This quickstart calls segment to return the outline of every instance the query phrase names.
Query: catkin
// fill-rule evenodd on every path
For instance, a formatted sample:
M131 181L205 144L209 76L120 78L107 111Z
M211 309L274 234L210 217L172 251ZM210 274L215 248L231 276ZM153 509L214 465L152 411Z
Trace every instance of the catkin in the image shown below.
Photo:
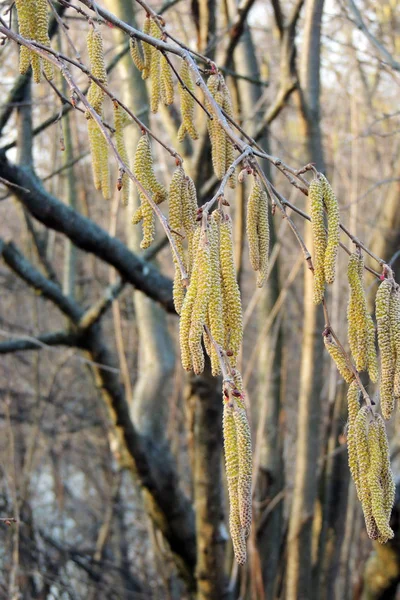
M34 39L34 23L33 21L35 12L34 8L35 4L34 0L15 0L18 17L19 34L26 39ZM31 52L27 47L20 45L19 68L20 74L25 74L29 69L31 62Z
M161 54L159 50L153 46L151 46L150 61L150 80L151 84L150 103L151 110L153 113L157 113L161 97L161 73L160 62ZM161 39L161 32L155 21L151 21L150 35L157 39Z
M129 47L130 45L130 53L134 64L141 73L144 69L143 49L141 47L140 41L134 38L130 38Z
M394 397L398 402L400 399L400 296L399 289L397 288L393 290L390 299L390 316L391 338L394 357L394 376L393 391Z
M192 364L191 351L189 345L189 337L193 307L197 295L198 273L198 250L201 228L197 227L192 240L194 261L189 284L181 309L179 327L179 333L182 365L185 370L190 371L192 368Z
M190 330L189 335L189 345L192 358L193 370L195 374L199 374L203 372L204 368L204 355L202 345L202 341L204 325L206 319L211 290L212 280L212 273L210 255L210 245L204 232L202 232L197 251L197 259L198 265L196 298L193 305Z
M394 353L391 336L390 302L392 289L392 283L386 278L379 286L376 296L375 304L378 336L378 343L380 351L381 369L380 392L381 411L385 419L390 419L394 407L393 383L395 370Z
M324 336L324 342L325 346L336 365L341 375L346 382L349 383L354 379L354 375L348 365L346 359L346 357L341 348L335 342L330 334Z
M193 262L192 241L194 232L197 226L196 222L198 205L197 200L197 194L194 182L188 175L187 178L187 185L184 204L182 210L182 218L183 226L188 243L188 272L191 273Z
M233 410L226 401L224 402L223 417L223 430L225 462L230 509L229 512L229 525L234 551L235 557L239 565L245 564L247 558L245 534L241 524L239 506L238 488L239 472L239 463L237 441L236 428Z
M169 223L172 233L177 251L183 263L185 263L182 240L181 236L178 233L182 225L182 208L186 191L187 184L184 170L180 165L175 171L172 177L169 190ZM175 310L180 315L185 293L185 289L182 282L181 273L176 256L173 254L175 271L173 289L173 295Z
M124 138L124 134L125 114L119 104L115 102L114 105L114 118L115 134L116 148L124 163L128 166L129 161ZM128 204L129 196L130 180L127 174L124 171L121 181L122 185L121 196L122 203L126 206Z
M88 135L92 161L92 167L94 183L96 189L101 190L104 198L109 199L110 195L108 157L108 144L96 122L92 118L88 122Z
M164 105L169 106L174 102L174 86L171 68L165 56L161 54L160 63L160 69L161 99Z
M386 512L387 521L389 522L395 499L395 494L396 488L390 464L390 453L385 424L383 418L378 414L376 417L376 422L378 427L381 456L381 473L380 477L383 490L384 509Z
M243 335L243 327L242 310L239 286L237 285L233 251L232 228L231 218L227 215L222 218L220 226L220 257L222 281L224 318L225 328L228 346L229 350L233 353L231 360L232 365L235 365L241 344Z
M269 261L269 242L270 238L268 214L268 196L263 188L259 201L258 230L260 264L257 277L257 286L262 287L268 275Z
M225 335L223 315L223 309L222 286L220 262L219 247L220 246L218 222L212 217L208 235L210 243L211 255L210 259L212 272L211 291L208 309L208 315L209 327L213 338L220 347L224 347ZM213 344L211 344L209 355L211 359L212 376L216 376L220 374L220 367L219 356Z
M152 48L151 44L145 43L147 42L142 42L143 54L143 60L144 66L142 70L142 79L147 79L150 74L150 68ZM150 35L151 23L152 22L149 16L147 15L144 22L143 29L143 33Z
M214 119L209 119L207 124L211 143L212 157L212 161L215 174L218 179L222 179L226 171L227 156L226 153L227 148L226 139L226 134L214 114ZM222 108L224 101L224 96L220 76L217 74L211 74L207 82L207 86L216 103ZM210 104L207 101L206 106L212 112Z
M237 406L234 411L234 418L236 429L239 468L238 489L239 516L241 525L244 531L245 537L249 535L252 519L252 460L251 433L246 411L244 407Z
M223 97L222 108L228 117L234 118L232 101L229 89L224 79L222 77L222 85ZM231 141L227 135L225 135L226 151L226 157L225 172L230 167L234 160L235 154L233 145ZM230 188L234 189L236 185L236 181L234 173L229 177L228 184Z
M310 184L308 193L310 202L310 209L312 221L312 226L314 250L313 266L314 268L314 289L313 300L315 304L321 304L324 295L325 283L325 274L324 269L325 253L327 245L324 222L323 199L324 188L322 179L318 177L313 179Z
M180 105L182 122L177 135L178 141L182 142L186 135L187 134L194 140L198 139L199 135L194 124L194 117L195 101L191 94L186 90L190 90L194 95L194 86L189 68L186 61L182 60L180 71L180 77L184 85L184 87L179 81Z
M261 288L268 274L269 233L268 208L268 197L258 177L255 176L252 190L248 200L247 209L246 228L249 247L249 256L251 265L254 271L258 272L257 279L257 286Z
M382 467L383 460L380 443L380 433L378 424L373 420L370 424L368 432L368 444L370 463L368 471L368 482L371 501L372 513L379 532L379 540L383 543L389 539L393 538L394 534L389 524L388 515L386 508L384 496L384 490L381 483Z
M324 260L324 267L325 281L329 284L334 283L335 275L336 262L340 238L340 222L338 202L330 184L324 175L320 175L322 182L324 203L326 208L327 214L328 234Z
M347 438L348 458L348 462L350 471L358 493L359 493L359 468L357 454L357 450L355 432L355 421L360 409L359 399L358 401L359 394L359 390L357 382L354 379L349 386L347 394L348 418Z
M368 473L370 466L370 460L368 439L369 425L369 420L370 412L367 406L363 406L359 411L355 421L355 435L357 451L357 456L359 467L359 484L357 490L362 507L368 535L372 539L377 539L380 535L373 515L371 495L369 485Z
M36 12L35 16L36 22L36 41L43 45L43 46L50 47L50 40L48 32L49 22L48 4L47 0L36 0ZM42 59L43 69L48 80L52 80L54 76L54 71L53 64L46 59Z
M95 26L90 26L87 38L87 44L89 56L91 72L102 84L107 85L107 76L104 57L103 43L101 33ZM102 113L102 109L105 93L94 81L91 81L87 97L88 101L99 115ZM85 115L90 119L90 115Z

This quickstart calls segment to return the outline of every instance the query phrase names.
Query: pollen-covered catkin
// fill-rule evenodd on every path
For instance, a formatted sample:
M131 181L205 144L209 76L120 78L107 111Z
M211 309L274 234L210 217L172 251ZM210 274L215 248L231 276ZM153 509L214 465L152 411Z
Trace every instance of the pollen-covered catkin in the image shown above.
M347 438L348 458L348 462L350 471L358 493L359 485L359 468L357 454L357 450L355 432L355 423L360 407L358 398L359 396L359 390L357 382L354 379L349 386L347 394L348 418Z
M308 193L310 202L310 209L312 221L312 225L314 252L313 262L314 272L314 291L313 300L315 304L320 304L323 298L325 286L325 277L324 266L325 254L327 243L324 223L323 200L323 183L322 179L317 177L312 180L310 184Z
M325 176L321 175L324 201L327 213L328 235L324 261L324 265L325 281L329 284L334 283L335 275L336 262L340 238L340 225L339 208L337 200L332 188Z
M346 359L346 357L341 348L335 342L330 334L324 336L324 342L325 346L336 365L341 375L346 382L349 383L354 379L354 375L348 365Z
M150 81L151 85L150 102L151 111L157 114L161 96L161 73L160 64L161 54L159 50L153 46L151 46L150 63ZM155 21L152 19L150 30L150 35L157 39L161 39L161 32Z
M151 44L145 43L147 42L142 42L143 54L143 59L144 67L142 71L142 79L147 79L150 74L150 68L152 47ZM144 21L143 29L143 33L150 35L151 24L152 22L151 18L147 15Z
M254 177L253 185L247 204L246 226L246 230L249 249L249 258L252 269L257 272L260 268L260 254L258 232L259 206L260 197L262 193L262 191L258 177Z
M188 175L187 178L187 185L182 212L183 222L183 226L188 244L188 263L187 265L189 274L191 273L193 262L193 254L192 250L193 248L192 241L194 232L197 226L196 222L198 205L197 198L197 194L194 182Z
M174 86L171 68L165 56L161 54L160 63L160 72L161 80L160 78L161 88L161 99L164 105L169 106L174 102Z
M225 334L223 316L222 283L221 276L219 247L220 243L218 222L212 217L208 234L209 238L211 253L210 259L211 259L212 278L211 283L211 291L208 309L208 315L209 327L213 338L220 347L223 347L225 342ZM220 374L220 367L219 356L213 344L211 344L210 352L212 375L216 376Z
M134 64L139 71L142 72L144 68L143 50L141 47L140 41L134 38L130 38L129 47L130 45L130 54Z
M222 108L228 117L234 118L233 110L233 106L231 96L229 89L225 81L222 76L222 87L223 97ZM227 135L225 135L226 147L226 159L225 172L230 166L234 160L235 153L233 144ZM229 176L228 184L233 190L236 185L236 180L234 172L230 178Z
M369 376L372 382L377 383L379 374L378 368L378 364L376 348L375 343L375 328L374 323L372 317L368 313L367 317L368 337L368 370Z
M197 291L195 300L193 306L189 336L189 345L191 354L194 374L199 374L203 372L204 368L204 355L202 345L202 340L204 325L206 319L211 291L212 273L210 256L211 252L209 243L204 231L201 233L197 253L198 268L197 279Z
M372 539L377 539L380 535L373 515L372 508L371 494L369 487L368 473L370 465L369 447L368 440L370 411L367 406L363 406L359 411L355 421L355 435L359 468L359 484L357 490L360 502L361 502L368 535Z
M189 372L192 368L192 362L191 353L189 345L189 337L193 307L197 295L198 275L198 250L201 228L197 227L192 239L194 261L189 284L182 306L180 316L179 331L182 367Z
M270 238L268 214L268 197L264 189L262 189L262 193L260 197L259 204L258 227L260 266L257 276L257 286L261 288L263 285L268 275L269 261L269 242Z
M186 90L190 90L194 95L194 86L189 68L186 61L182 60L181 66L179 74L184 86L179 82L180 106L182 119L182 123L178 131L177 137L180 142L185 138L186 133L194 140L198 139L199 135L194 124L194 117L195 101L192 95Z
M220 231L220 257L222 281L224 317L226 336L228 344L228 348L233 354L231 361L232 365L235 366L243 337L243 324L241 300L239 287L236 278L233 250L232 229L232 222L229 216L226 215L221 218Z
M363 371L367 370L369 353L369 329L367 305L364 289L363 290L362 276L364 264L363 259L360 253L356 252L350 255L347 272L350 289L350 296L347 314L348 322L348 332L350 347L358 371Z
M226 171L227 155L227 149L226 134L215 115L213 119L209 119L207 124L211 143L212 155L212 160L214 172L218 179L222 179ZM211 74L207 82L207 86L216 103L222 108L224 101L224 95L221 77L217 74ZM206 107L212 111L209 103L206 103Z
M379 531L379 540L383 543L390 539L395 535L390 527L384 497L384 491L381 484L382 465L383 459L380 444L380 434L378 425L374 420L370 424L368 432L368 444L370 463L368 471L368 482L371 499L372 513Z
M48 32L49 22L48 4L47 0L36 0L36 11L35 15L36 23L36 41L43 45L43 46L50 47L50 40ZM48 80L52 80L54 76L54 71L53 64L45 59L42 59L43 69Z
M395 494L396 488L390 462L390 453L389 444L387 436L385 424L383 418L378 414L376 417L376 422L378 427L380 448L382 457L381 475L380 477L383 490L384 508L386 512L387 520L389 522L395 499Z
M124 139L124 135L125 113L116 101L114 104L114 118L115 134L116 148L124 163L128 166L129 160ZM123 173L121 181L122 185L121 196L122 203L126 206L128 204L129 196L130 179L126 173Z
M228 492L229 496L229 525L234 551L235 557L239 565L245 564L247 558L245 534L240 521L238 490L239 470L239 464L237 442L236 427L233 412L233 408L228 403L224 401L223 418L223 430L224 446L225 462Z
M246 538L249 534L252 520L252 458L251 435L250 427L247 416L246 409L238 404L234 411L234 418L236 429L239 467L238 490L239 512L240 522Z
M90 68L92 73L102 84L107 85L107 76L104 57L103 41L100 30L96 26L91 26L88 33L87 40L88 54L89 52ZM87 99L94 109L99 115L102 113L102 109L105 93L94 81L91 81L89 89ZM90 115L85 115L90 119Z
M34 0L15 0L18 17L19 34L26 39L33 39L34 35L32 28L35 11L35 5ZM31 52L27 47L20 45L19 70L21 74L25 74L29 69L31 62Z
M386 278L379 286L376 296L375 304L378 336L378 344L380 351L381 368L380 391L380 399L382 415L386 419L390 419L394 406L394 401L393 384L395 368L394 357L394 351L391 336L390 301L392 290L392 283Z
M398 402L400 399L400 294L399 289L397 286L391 294L390 303L390 317L391 337L394 356L394 380L393 389L394 397Z
M108 145L97 124L92 118L88 122L88 133L92 162L92 167L94 183L96 189L101 190L104 198L108 200L110 196L109 181L108 154Z
M182 208L185 195L187 182L186 181L185 173L182 167L178 166L172 177L169 190L169 223L175 243L178 254L184 264L185 260L183 249L182 239L179 233L174 233L180 231L182 224ZM185 289L182 282L181 273L176 256L173 254L175 271L173 289L173 296L175 309L178 314L180 314L185 294Z

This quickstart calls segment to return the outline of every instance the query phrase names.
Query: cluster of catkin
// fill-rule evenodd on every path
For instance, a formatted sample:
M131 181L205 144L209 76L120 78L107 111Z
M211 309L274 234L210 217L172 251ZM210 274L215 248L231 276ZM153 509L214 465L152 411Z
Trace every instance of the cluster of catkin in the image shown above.
M348 391L348 430L347 437L349 466L363 510L367 532L370 538L385 544L394 535L389 523L395 496L395 486L390 466L389 446L384 422L380 414L374 415L368 406L360 407L358 398L359 392L357 384L354 380L350 385Z
M143 134L140 139L137 146L134 158L133 173L146 192L150 194L155 204L160 204L168 198L168 193L166 189L157 179L154 172L154 168L150 142L149 138L147 134ZM140 205L134 214L132 220L134 224L142 223L143 238L140 245L144 249L149 247L154 240L155 230L155 218L152 206L141 188L139 188Z
M212 153L212 161L215 174L221 180L234 160L234 148L232 143L215 116L208 121L208 129L211 143ZM230 93L222 74L211 74L207 82L207 86L216 103L229 117L233 118L233 108ZM229 178L228 185L234 189L236 182L234 175ZM213 113L210 103L206 101L206 108Z
M399 287L392 278L387 278L382 281L377 292L375 304L378 338L378 344L380 352L381 371L380 384L380 402L382 414L385 419L390 419L392 413L394 409L395 401L400 399L400 294Z
M262 287L268 275L269 257L269 238L270 240L268 213L268 196L258 177L255 173L253 180L253 186L247 204L246 228L249 248L249 256L252 269L257 272L257 286Z
M252 457L251 432L244 401L243 388L240 374L235 368L232 372L233 381L231 386L225 381L223 399L224 404L223 411L223 430L226 473L230 507L229 518L229 524L235 557L239 565L246 563L246 539L250 532L252 517Z
M174 100L174 89L172 73L169 63L164 54L159 50L150 44L131 38L130 41L130 51L132 59L135 65L141 73L144 80L150 78L150 107L153 114L158 112L160 102L167 106L172 104ZM156 21L149 16L146 16L142 32L158 40L162 40L162 32Z
M378 367L375 343L375 328L372 318L367 309L367 303L363 284L364 262L361 252L357 251L350 255L347 274L350 290L350 295L347 312L348 326L348 336L351 352L355 362L356 367L358 371L368 371L371 381L376 382L378 378Z
M323 299L325 288L325 283L332 284L335 278L335 271L337 254L339 245L340 229L340 224L338 203L334 193L330 185L325 176L319 173L311 182L308 191L310 203L314 248L313 267L314 265L314 294L313 299L315 304L321 303ZM327 232L326 232L324 220L324 207L327 215Z
M92 160L92 167L94 183L96 189L102 192L104 199L110 199L110 180L108 160L108 144L96 122L87 110L86 117L88 120L88 134ZM105 64L103 43L101 33L98 28L93 25L89 29L87 39L87 43L91 72L103 85L107 85L107 76ZM100 117L103 118L103 105L105 96L105 92L95 81L91 81L87 96L87 100Z
M226 349L233 367L236 363L243 335L242 311L240 293L236 278L233 253L232 232L232 223L230 217L216 210L206 222L202 219L202 225L195 230L192 242L192 251L193 261L189 285L182 304L180 318L180 342L182 363L185 370L193 370L197 375L204 370L204 355L202 341L211 359L212 371L214 375L220 374L219 347ZM211 333L212 341L207 335L205 325Z
M20 35L26 39L33 40L45 46L50 47L50 41L48 33L49 20L48 5L47 0L16 0L15 4L17 9ZM24 46L20 46L20 52L19 69L21 74L25 74L31 65L34 81L38 84L41 80L41 75L42 67L47 79L51 80L54 75L54 71L52 63L42 58L37 54Z

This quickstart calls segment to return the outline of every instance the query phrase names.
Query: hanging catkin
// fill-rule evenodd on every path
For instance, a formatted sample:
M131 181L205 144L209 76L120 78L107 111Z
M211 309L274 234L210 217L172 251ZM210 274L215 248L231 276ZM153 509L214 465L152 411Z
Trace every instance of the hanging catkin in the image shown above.
M219 222L215 220L214 215L212 215L208 236L210 241L212 278L211 285L211 291L208 309L208 317L209 327L213 338L220 347L224 347L225 339L225 335L223 315L222 281L221 276L220 257L220 253L219 249L220 245ZM213 344L211 344L209 353L211 360L212 375L216 376L220 374L220 367L219 356Z
M191 354L194 374L199 374L203 372L204 368L204 355L202 345L202 341L204 326L206 319L212 284L212 273L210 256L211 252L209 243L205 232L202 230L198 246L196 259L198 264L197 271L197 286L196 297L193 305L189 335L189 346Z
M390 318L391 336L394 358L394 374L393 391L394 397L398 402L400 399L400 295L398 286L392 291L390 301Z
M363 406L359 411L355 421L355 435L357 451L357 456L359 468L359 478L358 495L362 506L367 532L371 539L376 539L380 536L372 511L372 504L371 495L369 487L368 473L370 466L369 445L368 440L370 412L367 406Z
M143 72L145 65L144 66L143 50L139 40L134 38L130 38L129 47L130 45L130 51L131 57L137 69L141 72Z
M182 224L183 219L182 214L183 205L186 194L187 183L184 170L181 166L178 166L172 177L169 190L169 224L171 229L177 251L183 263L185 263L184 253L183 249L182 238L179 234ZM173 288L173 296L175 309L178 314L180 314L185 294L185 289L182 282L181 272L179 266L176 256L173 254L174 265L175 269Z
M94 26L90 26L87 38L87 44L89 56L91 73L104 85L107 85L107 76L104 57L103 41L100 30ZM91 81L87 97L88 101L99 115L101 116L105 93L94 81ZM90 114L86 113L87 118L90 118Z
M36 41L45 46L50 47L50 42L48 34L48 9L47 0L16 0L15 4L17 9L20 35L25 38ZM30 65L32 66L33 81L38 84L41 80L41 67L42 63L47 79L52 80L54 73L52 63L42 58L36 53L21 45L19 68L21 74L25 74L28 70Z
M201 228L197 227L193 236L192 245L193 247L192 252L194 259L193 267L190 278L190 282L184 299L181 310L179 326L179 331L181 355L182 367L189 372L192 368L192 363L191 352L189 344L189 338L193 307L197 296L198 278L198 258L199 254L198 250Z
M383 490L384 509L386 513L387 522L389 523L391 514L395 499L395 494L396 488L390 463L390 453L385 424L383 418L378 414L376 417L376 422L378 426L380 450L381 452L381 462L382 460L380 478Z
M48 32L49 23L48 0L36 0L36 11L35 15L36 23L36 41L46 47L50 47L50 40ZM48 80L52 80L54 76L54 68L52 63L45 59L41 59L44 72Z
M218 179L222 179L226 171L226 165L227 159L226 152L227 148L226 139L226 135L223 129L215 115L213 115L213 118L208 120L208 128L211 145L212 155L212 160L214 172ZM216 103L222 108L224 101L224 96L220 76L217 74L211 74L207 82L207 86ZM213 114L210 103L206 102L207 109Z
M395 369L394 354L394 349L391 337L391 329L390 308L392 288L391 280L385 279L379 286L376 296L375 304L378 336L378 344L380 351L381 370L380 389L380 399L382 415L386 419L390 419L394 406L394 400L393 385Z
M152 47L151 44L145 43L147 42L142 42L143 56L143 60L144 66L142 70L142 79L147 79L150 74L150 68ZM150 35L151 24L152 22L149 16L147 15L144 22L143 29L143 33Z
M268 197L258 177L255 175L251 193L248 200L247 209L246 228L249 247L249 252L250 262L253 270L257 272L257 286L261 288L268 274L269 234L268 207Z
M161 80L160 78L161 90L161 99L164 105L169 106L174 102L174 86L171 68L165 56L161 54L160 63L160 72Z
M380 434L379 427L376 421L372 421L369 426L368 435L368 445L370 462L368 472L368 482L371 499L371 504L372 512L379 534L378 538L381 543L385 543L389 539L393 538L394 534L389 524L388 514L384 496L384 490L381 482L383 459L380 443Z
M34 0L15 0L18 17L19 34L26 39L34 39L34 31L35 25L34 20L35 8L35 4ZM20 45L19 68L20 74L25 74L28 70L30 66L32 53L27 47Z
M234 413L234 418L236 431L239 467L238 490L239 516L241 525L244 531L245 537L249 536L252 519L252 460L251 433L246 410L243 403L238 398Z
M358 398L359 396L359 390L357 382L354 379L349 386L347 394L348 418L347 437L348 459L349 468L358 493L359 495L359 468L357 454L357 449L355 433L355 423L360 407Z
M234 118L232 101L229 89L225 81L222 76L222 91L223 95L222 108L228 117L232 119ZM226 151L225 152L226 159L225 166L225 173L233 162L235 157L234 147L229 137L225 134ZM236 181L235 174L231 174L233 175L228 179L228 184L233 190L236 185Z
M243 333L243 325L241 299L239 287L236 280L236 276L233 251L232 224L230 217L227 215L221 216L220 231L220 257L222 281L224 317L225 328L227 339L227 347L232 353L231 364L235 365L242 341Z
M129 161L124 138L124 134L125 114L124 112L117 102L114 102L114 118L115 134L116 148L124 163L128 166ZM130 180L127 174L123 173L121 181L122 185L121 196L122 203L126 206L128 204L129 196Z
M311 213L314 251L313 263L314 271L314 289L313 300L315 304L321 303L324 295L325 283L325 274L324 267L325 255L327 244L324 222L323 199L324 188L322 178L316 177L311 181L308 192L310 203L310 211Z
M100 129L97 124L93 119L89 119L88 124L88 133L91 155L93 176L95 188L100 191L101 190L104 198L109 199L110 195L108 157L108 145Z
M182 60L179 74L184 86L179 81L180 106L182 118L182 123L178 131L177 137L180 142L184 140L186 133L194 140L198 139L199 135L194 124L194 117L195 101L192 95L186 90L190 90L194 95L194 86L191 75L190 70L186 61Z
M150 59L150 82L151 86L150 101L150 105L152 113L157 113L161 97L161 71L160 64L161 54L159 50L153 46L151 46ZM161 32L156 22L152 19L150 29L150 35L156 39L161 39Z
M326 334L328 335L324 335L324 342L325 346L336 365L341 375L346 382L349 383L354 379L354 375L348 365L346 359L346 357L342 350L336 343L330 334Z
M325 281L329 284L333 283L335 276L336 262L339 245L340 235L340 222L338 202L330 184L324 175L320 175L322 183L324 201L327 213L328 234L324 260L324 271Z

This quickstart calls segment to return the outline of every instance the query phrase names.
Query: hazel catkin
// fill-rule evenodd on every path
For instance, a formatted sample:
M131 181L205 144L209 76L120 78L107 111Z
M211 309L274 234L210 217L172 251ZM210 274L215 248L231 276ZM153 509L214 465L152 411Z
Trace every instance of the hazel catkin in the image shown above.
M357 451L357 456L359 468L359 484L357 490L360 502L362 506L367 532L371 539L378 539L379 533L372 510L372 502L369 484L368 474L370 466L370 459L368 438L369 432L369 424L370 412L367 406L363 406L359 411L355 421L355 435Z
M322 178L316 177L311 181L308 192L310 204L311 222L313 235L314 255L313 259L314 275L314 289L313 300L315 304L321 304L324 295L325 285L325 273L324 269L325 253L327 245L324 222L323 199L324 188Z
M333 283L335 276L336 260L339 246L340 232L340 226L339 207L336 197L330 184L324 175L320 175L322 182L324 204L326 208L328 231L327 242L324 259L324 271L325 281L329 284Z
M234 414L234 418L236 429L239 469L238 488L239 514L241 524L246 538L249 534L252 520L252 460L251 433L246 410L244 405L235 407Z
M380 351L381 370L380 389L380 399L382 415L386 419L390 419L394 406L394 401L393 384L395 368L394 357L394 351L392 343L391 333L390 305L392 289L392 284L389 279L385 279L379 286L376 296L375 304L378 336L378 344Z
M115 134L116 148L124 163L128 166L129 162L124 137L125 114L119 104L115 102L114 105L114 118ZM122 202L125 206L128 204L129 196L130 180L127 174L123 172L121 180L122 187L121 190L121 198Z
M177 135L178 141L182 142L187 133L191 139L196 140L199 136L194 123L194 117L195 101L192 95L186 90L188 90L194 94L194 86L189 67L186 61L182 60L179 75L184 85L182 85L180 81L178 86L180 97L180 106L182 118L182 122Z
M160 60L160 85L161 99L164 105L168 106L174 103L174 86L171 68L165 56L162 53Z
M341 375L346 382L349 383L354 379L354 375L347 363L346 357L342 350L336 343L332 337L329 333L326 335L324 335L324 342L325 346L336 365Z
M211 250L204 230L200 236L196 259L198 264L196 297L193 304L190 329L189 334L189 345L192 358L193 370L195 374L199 374L203 372L204 368L204 355L202 345L202 341L204 325L206 319L212 284L212 273L210 256Z
M390 304L389 308L390 314L390 322L392 346L394 357L394 369L393 392L394 397L398 402L400 399L400 297L399 288L396 286L393 290L390 299Z
M36 41L46 47L50 47L50 40L48 32L49 23L48 0L36 0L36 11L35 15L36 23ZM52 63L45 59L41 59L44 72L48 80L52 80L54 76L54 68Z
M359 390L357 382L354 379L349 385L347 395L348 417L347 437L348 459L349 468L358 493L359 493L359 468L357 454L357 450L355 432L355 423L360 407L358 398L359 396Z
M102 84L107 85L107 76L104 57L103 41L100 30L94 26L90 26L87 38L87 44L90 62L90 68L92 73ZM91 81L87 97L89 102L97 113L101 116L105 92L93 81ZM90 119L90 115L85 115Z
M153 113L157 113L161 97L161 69L160 64L161 54L159 50L153 46L151 46L150 59L150 81L151 85L150 100L150 108ZM156 39L161 39L161 32L155 21L152 19L150 29L150 35Z
M223 309L222 286L219 249L220 244L218 223L212 216L208 235L210 243L211 254L210 258L211 262L212 275L211 284L211 291L208 309L208 318L210 331L215 342L222 348L225 342L225 335L223 315ZM221 370L218 353L213 344L211 344L209 354L211 361L212 376L218 376Z
M130 48L130 54L134 64L141 73L144 69L143 50L141 46L140 41L134 38L130 38L129 46Z
M198 250L201 228L197 227L192 239L194 261L189 284L181 309L179 325L179 333L181 356L182 366L186 371L190 371L192 368L192 363L191 350L189 344L189 338L192 314L194 304L197 295L198 279Z
M380 434L378 425L376 421L372 421L369 426L368 437L368 445L370 462L368 472L368 482L371 501L372 514L379 532L379 537L382 544L389 539L393 538L394 534L389 524L388 514L386 508L384 496L384 492L381 481L382 465L383 460L380 443Z

